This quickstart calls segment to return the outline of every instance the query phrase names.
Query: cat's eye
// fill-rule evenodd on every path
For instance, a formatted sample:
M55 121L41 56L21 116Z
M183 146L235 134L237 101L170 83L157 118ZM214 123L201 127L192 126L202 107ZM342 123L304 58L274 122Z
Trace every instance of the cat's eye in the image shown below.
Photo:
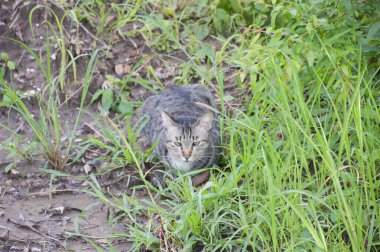
M200 141L195 141L194 143L193 141L193 146L196 146L200 144Z
M177 146L182 146L181 142L175 142L173 143Z

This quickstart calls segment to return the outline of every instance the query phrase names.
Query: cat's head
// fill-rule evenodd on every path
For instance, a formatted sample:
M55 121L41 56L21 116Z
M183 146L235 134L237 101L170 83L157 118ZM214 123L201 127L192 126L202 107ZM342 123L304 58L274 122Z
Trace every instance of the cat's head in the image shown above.
M199 117L195 123L191 124L181 124L172 119L165 111L161 110L161 112L163 127L166 132L166 142L164 143L166 151L164 159L170 166L176 169L184 171L189 171L191 170L204 160L210 158L212 147L210 144L210 140L209 135L212 128L214 116L212 112L208 112Z

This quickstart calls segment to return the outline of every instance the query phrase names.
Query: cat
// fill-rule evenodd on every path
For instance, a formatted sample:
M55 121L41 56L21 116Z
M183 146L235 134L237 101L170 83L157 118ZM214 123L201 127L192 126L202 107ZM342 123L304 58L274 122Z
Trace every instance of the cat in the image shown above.
M147 117L148 121L142 129L141 134L151 147L155 144L154 151L165 164L174 169L184 172L210 167L218 161L220 152L220 133L218 125L215 119L216 114L208 109L207 107L215 108L214 98L208 88L199 84L184 86L173 85L162 90L160 94L149 97L142 105L140 117Z

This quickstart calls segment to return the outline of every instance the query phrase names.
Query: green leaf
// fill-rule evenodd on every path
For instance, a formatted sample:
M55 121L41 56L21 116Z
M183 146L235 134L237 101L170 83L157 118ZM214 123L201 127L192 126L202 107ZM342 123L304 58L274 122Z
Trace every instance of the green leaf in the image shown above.
M128 100L124 100L122 101L121 101L118 107L119 111L124 114L129 114L133 113L133 106L132 102L126 101Z
M195 52L195 57L198 59L202 59L206 57L206 56L212 60L210 61L214 61L215 55L215 54L214 50L210 44L202 44L201 48Z
M44 168L42 168L41 171L51 174L55 176L62 177L66 177L71 176L70 174L56 170Z
M70 10L68 13L69 17L76 23L79 23L79 21L77 17L77 12L79 16L80 12L78 11Z
M224 97L224 101L228 102L233 100L236 98L231 95L225 95Z
M5 102L9 102L13 104L14 103L14 99L13 101L7 92L4 92L2 101Z
M206 38L209 34L208 24L207 23L205 24L194 26L194 28L195 34L198 40L202 40Z
M380 37L380 33L378 34L377 34L380 29L380 22L377 22L373 24L370 28L367 35L367 39L370 40L374 38L375 37Z
M16 68L16 64L12 61L7 61L7 66L9 70L15 70Z
M115 76L109 75L107 75L105 76L107 80L111 81L112 83L116 83L120 82L120 79L113 77Z
M235 0L230 0L230 4L232 8L235 13L239 13L241 10L240 4L239 1Z
M101 101L102 107L102 112L108 112L111 107L113 103L113 91L110 89L106 89L102 94L102 103Z
M91 102L91 103L95 101L103 94L104 90L100 89L99 90L98 89L92 97Z
M4 171L5 173L9 173L13 168L15 164L16 163L11 163L7 165L4 169Z
M216 9L216 13L213 22L214 26L217 32L222 33L226 30L224 26L226 26L228 22L229 18L229 14L223 9L218 9L220 8Z
M9 60L9 55L6 53L2 52L0 55L0 56L2 59L3 60L6 62Z
M315 56L314 52L312 50L308 50L306 53L306 55L305 55L309 66L313 66L314 62Z
M202 40L208 36L209 34L208 23L204 23L206 24L194 24L186 26L185 27L185 31L184 29L183 35L188 37L192 35L195 35L198 40Z
M255 2L254 1L254 6L257 11L264 13L269 11L270 10L265 3Z

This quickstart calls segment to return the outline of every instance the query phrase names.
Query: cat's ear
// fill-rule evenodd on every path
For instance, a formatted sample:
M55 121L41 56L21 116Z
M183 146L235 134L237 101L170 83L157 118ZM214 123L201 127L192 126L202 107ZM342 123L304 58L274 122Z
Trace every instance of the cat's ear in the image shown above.
M164 110L160 110L161 112L162 119L163 123L163 125L165 128L176 127L177 125L173 120Z
M207 130L208 132L212 127L212 125L214 117L213 112L208 112L204 114L197 120L197 121L194 125L194 126L203 128Z

